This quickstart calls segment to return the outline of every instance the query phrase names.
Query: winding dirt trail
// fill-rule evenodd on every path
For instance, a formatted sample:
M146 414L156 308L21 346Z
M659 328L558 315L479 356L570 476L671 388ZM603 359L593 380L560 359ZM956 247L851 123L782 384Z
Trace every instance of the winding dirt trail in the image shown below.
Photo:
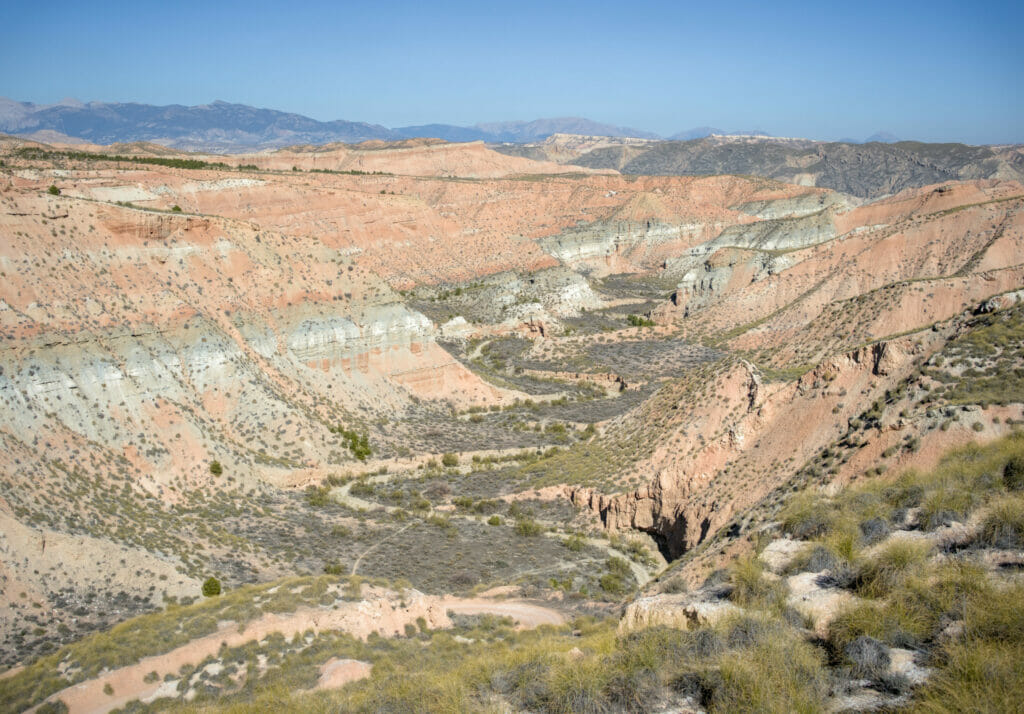
M489 614L514 618L518 629L530 629L543 625L561 625L567 621L557 610L529 601L431 596L408 590L403 597L393 593L373 599L341 603L335 608L303 608L287 615L267 614L240 627L234 622L222 623L218 630L165 653L144 658L135 664L106 672L95 678L71 686L48 697L46 702L64 701L70 714L105 714L134 700L150 702L162 697L178 696L177 679L162 681L165 674L176 674L184 665L196 665L208 657L217 655L222 646L235 647L254 640L259 641L276 631L288 639L307 631L342 630L364 640L373 632L386 636L404 635L406 624L415 624L418 618L423 617L432 629L441 629L453 626L448 613L464 615ZM370 675L370 666L356 667L348 664L350 671L326 686L336 686ZM149 682L144 680L150 672L157 672L158 680ZM322 678L326 679L333 668L325 665Z
M531 629L544 625L552 625L556 626L565 624L566 620L560 612L535 603L519 600L511 600L503 601L484 598L448 598L444 600L446 612L462 615L476 615L487 614L511 618L517 622L516 629Z

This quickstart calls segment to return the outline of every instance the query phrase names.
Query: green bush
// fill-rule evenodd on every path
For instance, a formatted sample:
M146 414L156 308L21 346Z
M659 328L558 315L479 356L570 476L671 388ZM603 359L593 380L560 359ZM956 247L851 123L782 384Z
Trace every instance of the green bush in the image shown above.
M543 527L533 520L526 518L522 518L516 522L514 529L517 534L524 537L538 537L543 531Z
M361 435L354 430L348 430L341 426L328 428L333 433L339 434L354 457L361 461L366 461L368 457L372 454L372 449L368 440L368 434L365 433Z
M1010 490L1024 490L1024 457L1017 455L1010 458L1005 465L1003 471L1003 482L1006 488Z
M330 492L330 488L326 486L309 485L306 490L306 500L308 505L312 507L323 507L331 504Z
M620 575L612 573L607 573L599 579L600 588L611 595L620 595L627 589L623 579Z
M60 195L61 191L56 185L50 185L47 191L50 195Z
M210 577L202 584L202 593L204 597L213 597L221 595L222 590L220 581L214 577Z
M210 462L209 469L210 473L216 476L220 476L223 472L223 468L219 461L214 461Z
M585 540L580 534L572 534L562 542L571 552L581 552L585 544Z
M459 463L459 459L457 455L453 453L444 453L441 462L444 467L456 467Z

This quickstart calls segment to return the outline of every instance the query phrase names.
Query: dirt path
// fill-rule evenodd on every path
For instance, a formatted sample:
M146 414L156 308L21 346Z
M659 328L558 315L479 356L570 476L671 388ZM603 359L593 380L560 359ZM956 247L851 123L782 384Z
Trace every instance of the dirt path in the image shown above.
M306 608L286 615L268 614L246 624L241 633L236 622L223 623L217 631L162 654L144 658L135 664L107 672L93 679L73 685L48 697L46 702L64 701L70 714L105 714L134 700L149 702L164 696L177 696L177 680L162 682L164 674L176 674L184 665L195 665L219 652L222 646L235 647L254 640L259 641L277 631L288 639L307 631L342 630L364 640L372 631L387 636L403 635L406 624L413 624L422 616L434 630L452 626L448 612L465 615L488 614L510 617L517 621L517 629L528 629L542 625L560 625L565 623L565 617L556 610L528 601L428 596L414 591L405 595L342 603L336 608ZM358 672L353 671L331 677L334 668L325 666L322 676L325 686L341 686L338 680L353 681L369 674L369 667L359 667ZM151 672L158 672L157 681L147 682L143 679Z
M493 339L485 339L475 346L470 352L466 354L466 360L471 361L480 357L482 353L483 348L493 342Z
M351 575L357 575L358 568L364 557L378 547L392 538L395 537L415 524L415 521L413 521L403 527L385 538L381 539L365 550L357 557L353 564Z
M463 615L471 615L488 614L513 618L517 623L517 629L530 629L543 625L558 625L565 624L566 620L560 612L544 606L524 601L514 600L502 601L483 598L446 598L444 602L447 612Z

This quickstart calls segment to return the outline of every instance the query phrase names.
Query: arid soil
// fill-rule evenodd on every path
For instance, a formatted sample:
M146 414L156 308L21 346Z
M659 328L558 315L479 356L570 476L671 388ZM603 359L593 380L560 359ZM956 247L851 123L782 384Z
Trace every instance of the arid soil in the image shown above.
M75 686L72 711L104 711L160 689L141 677L201 659L256 627L286 634L327 626L363 637L372 630L399 634L420 615L439 628L451 612L512 616L524 626L559 624L562 614L526 603L464 597L475 587L513 584L527 596L558 597L587 612L646 582L668 559L689 558L679 577L697 586L722 558L742 551L740 534L798 484L835 487L877 468L929 467L951 445L1003 436L1024 419L1014 336L1024 295L1024 186L1010 179L950 181L871 199L750 176L630 176L558 163L602 147L599 142L553 143L551 162L501 154L482 145L421 142L304 147L233 157L176 154L152 147L60 147L4 138L0 143L0 638L9 667L132 616L197 596L202 579L215 573L231 586L324 571L409 579L421 591L415 616L382 598L372 614L351 605L223 631L162 656L185 658L131 666ZM324 688L364 673L358 663L339 661L322 671ZM1011 386L994 395L994 374Z
M176 674L184 665L195 665L218 653L224 646L233 647L277 633L289 639L297 634L325 630L341 630L364 640L372 632L385 636L402 635L407 624L414 624L422 617L432 630L452 625L448 613L463 615L491 614L514 619L520 628L530 628L545 624L558 625L565 621L562 614L550 608L522 601L431 597L415 592L400 594L370 591L366 599L330 609L303 609L288 615L269 614L242 627L233 622L225 622L216 633L192 641L164 654L145 658L134 664L77 684L51 696L48 701L63 701L71 714L103 714L135 700L149 702L177 691L173 687L166 693L163 681L147 682L144 677L151 672ZM323 669L318 688L333 688L369 675L370 667L365 663L347 660L327 663Z

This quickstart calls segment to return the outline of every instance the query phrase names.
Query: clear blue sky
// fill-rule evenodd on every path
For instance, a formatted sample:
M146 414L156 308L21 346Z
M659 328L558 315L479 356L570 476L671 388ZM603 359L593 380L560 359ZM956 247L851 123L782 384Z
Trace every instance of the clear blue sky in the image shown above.
M0 17L0 95L44 104L70 97L86 100L200 104L218 99L296 112L324 120L341 118L396 126L425 123L472 124L481 121L577 116L669 134L700 124L729 130L761 128L777 135L860 139L882 128L905 138L983 142L1024 142L1024 1L878 2L651 2L426 2L356 3L334 2L61 2L6 2Z

